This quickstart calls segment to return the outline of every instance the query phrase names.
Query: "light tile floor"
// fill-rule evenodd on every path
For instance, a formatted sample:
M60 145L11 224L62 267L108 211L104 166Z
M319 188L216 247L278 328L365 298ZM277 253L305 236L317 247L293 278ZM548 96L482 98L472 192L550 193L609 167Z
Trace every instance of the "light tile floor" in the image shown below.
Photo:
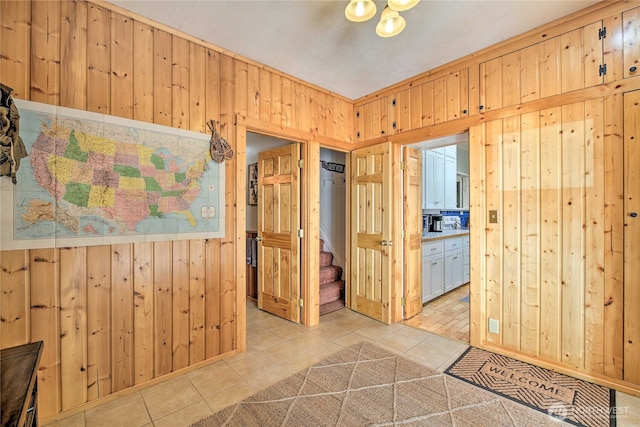
M387 326L347 309L340 310L322 317L319 325L312 327L297 325L258 310L253 302L247 302L247 351L96 407L49 425L54 426L95 427L137 426L174 427L187 426L196 421L244 398L319 361L341 349L363 340L367 340L439 371L443 371L467 348L466 344L399 323ZM624 417L617 424L622 427L640 425L640 399L618 393L618 406L628 408Z

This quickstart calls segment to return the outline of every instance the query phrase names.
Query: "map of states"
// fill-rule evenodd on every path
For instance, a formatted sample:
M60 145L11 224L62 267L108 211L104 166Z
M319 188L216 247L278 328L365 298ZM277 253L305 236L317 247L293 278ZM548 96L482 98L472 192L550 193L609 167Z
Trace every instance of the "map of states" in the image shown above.
M20 101L18 105L21 116L21 133L29 153L18 172L18 184L10 188L4 181L1 186L3 201L11 192L13 212L9 227L3 211L1 234L3 247L10 239L17 248L69 245L85 245L134 241L173 240L204 237L218 237L223 229L221 192L224 187L224 167L212 161L209 152L209 136L97 114Z

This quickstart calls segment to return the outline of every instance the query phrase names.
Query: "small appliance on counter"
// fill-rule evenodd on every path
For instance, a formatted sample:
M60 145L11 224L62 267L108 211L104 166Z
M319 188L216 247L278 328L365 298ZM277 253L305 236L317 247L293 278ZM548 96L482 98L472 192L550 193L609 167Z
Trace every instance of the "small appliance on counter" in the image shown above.
M428 215L428 231L431 232L442 232L443 216L441 215Z

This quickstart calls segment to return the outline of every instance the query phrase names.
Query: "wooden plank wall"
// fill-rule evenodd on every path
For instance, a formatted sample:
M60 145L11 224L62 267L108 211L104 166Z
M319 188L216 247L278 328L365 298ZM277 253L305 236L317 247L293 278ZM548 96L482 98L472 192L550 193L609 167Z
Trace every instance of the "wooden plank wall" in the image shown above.
M481 203L488 210L497 209L498 223L485 222L486 236L479 251L484 277L480 286L485 296L480 306L481 324L486 325L489 317L500 322L499 334L490 333L482 327L482 339L487 343L588 373L622 379L623 338L622 333L623 274L621 262L623 223L611 220L620 214L623 170L619 165L623 151L623 142L619 133L604 134L606 128L620 127L620 95L556 107L486 123L473 135L482 134L470 142L483 147L486 173L483 177L486 187Z
M236 159L226 162L226 238L215 239L0 252L0 285L1 349L42 339L45 343L40 369L39 413L43 418L237 349L244 332L237 329L238 314L243 312L237 290L244 287L243 276L235 274L239 267L223 260L235 259L243 236L236 236L237 221L245 222L240 209L236 171L245 172ZM244 147L236 146L235 117L239 114L267 124L301 131L345 143L350 141L353 125L351 102L246 60L230 56L165 28L158 28L119 9L83 1L4 1L0 2L0 81L14 89L14 97L207 133L206 120L215 119L222 133L243 160Z

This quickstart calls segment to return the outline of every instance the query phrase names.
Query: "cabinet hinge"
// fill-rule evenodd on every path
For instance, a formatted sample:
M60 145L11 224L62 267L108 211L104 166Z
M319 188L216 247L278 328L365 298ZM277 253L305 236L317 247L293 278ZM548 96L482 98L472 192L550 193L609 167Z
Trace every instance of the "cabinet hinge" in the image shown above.
M396 106L396 99L392 99L392 106Z
M392 124L392 128L395 129L396 129L397 125L396 121L393 121Z
M401 161L400 164L400 168L401 170L405 170L406 168L406 163L403 161Z
M356 111L356 118L359 118L360 116L360 111Z
M298 302L299 303L299 307L303 307L304 306L303 301L303 300L301 297Z
M403 307L406 306L406 301L405 297L402 297L401 300L401 304Z
M298 162L298 166L299 168L303 168L304 166L304 159L299 159Z
M606 75L607 71L607 65L605 64L603 64L599 66L599 76L601 76Z
M298 228L297 233L298 238L303 238L304 236L304 231L303 229L299 229Z
M607 32L606 27L602 27L604 28L599 29L598 34L600 40L604 38L606 38L606 34Z
M401 233L401 237L404 241L405 237L405 231L406 230L402 229Z

